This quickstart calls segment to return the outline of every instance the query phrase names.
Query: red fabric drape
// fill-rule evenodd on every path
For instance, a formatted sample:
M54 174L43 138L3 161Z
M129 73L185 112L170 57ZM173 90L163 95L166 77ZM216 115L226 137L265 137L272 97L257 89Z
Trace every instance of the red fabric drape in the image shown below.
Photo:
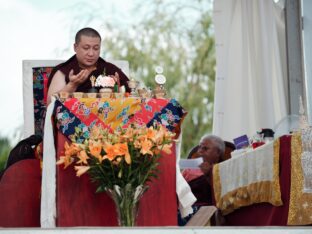
M35 159L26 159L18 162L9 167L0 181L0 227L40 227L40 202L41 180L40 160Z
M114 205L104 193L100 194L94 194L95 189L94 185L89 182L89 178L85 175L78 179L75 175L74 170L58 168L57 187L57 209L58 215L57 226L112 226L117 225L115 215ZM11 166L5 173L0 182L0 227L40 227L40 192L41 182L40 165L39 160L30 159L28 160L23 160ZM158 179L154 181L150 189L146 192L141 201L138 224L141 226L177 226L177 208L175 186L175 157L167 155L162 160L160 169L161 173ZM283 206L276 207L266 203L256 204L238 209L225 217L227 226L286 226L289 206L290 183L291 147L291 136L284 136L280 138L280 183ZM62 146L64 142L65 138L62 134L58 134L58 144ZM58 147L58 155L61 149Z
M95 194L95 185L90 182L88 175L82 175L80 178L76 177L74 169L71 167L64 169L58 166L57 169L57 226L61 227L80 226L116 226L117 224L115 208L113 202L105 193ZM153 180L148 191L143 196L140 201L138 226L177 226L177 213L176 190L176 163L175 152L169 155L163 155L160 160L159 170L160 170L159 178ZM64 143L66 139L61 133L58 133L57 140L57 155L62 154Z

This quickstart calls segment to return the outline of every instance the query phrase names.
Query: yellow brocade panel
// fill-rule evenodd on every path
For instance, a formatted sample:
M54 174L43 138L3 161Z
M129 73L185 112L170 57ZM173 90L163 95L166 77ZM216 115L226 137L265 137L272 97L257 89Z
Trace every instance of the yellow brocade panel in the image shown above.
M85 105L94 114L107 125L109 125L113 130L120 126L124 125L128 117L133 115L137 112L141 110L141 98L118 98L114 99L110 98L101 98L97 99L93 98L82 98L78 100Z
M288 225L305 225L312 224L312 193L303 193L303 174L301 162L302 148L301 136L298 132L292 136L291 143L291 176L290 197L288 219Z

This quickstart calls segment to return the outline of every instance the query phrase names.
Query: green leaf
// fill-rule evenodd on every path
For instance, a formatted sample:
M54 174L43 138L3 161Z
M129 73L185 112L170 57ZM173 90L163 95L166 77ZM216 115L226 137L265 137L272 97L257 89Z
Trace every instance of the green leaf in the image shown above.
M97 187L96 192L97 193L105 192L105 187L101 185Z
M118 178L121 178L122 176L122 169L120 169L118 173Z

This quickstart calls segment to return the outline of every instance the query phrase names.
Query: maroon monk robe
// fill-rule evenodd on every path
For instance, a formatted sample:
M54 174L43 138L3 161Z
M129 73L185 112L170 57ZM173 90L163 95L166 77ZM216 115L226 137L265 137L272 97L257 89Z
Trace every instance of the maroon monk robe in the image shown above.
M101 58L99 58L96 65L96 70L90 73L89 78L93 75L97 77L105 72L105 75L109 76L110 75L115 75L115 71L119 74L120 84L121 86L125 86L127 92L131 91L128 85L127 81L129 80L127 76L123 73L121 69L114 65L114 64L107 62ZM69 74L72 69L73 69L75 75L79 73L82 69L79 66L78 61L76 57L76 55L75 55L65 62L58 65L53 69L49 77L48 84L48 88L50 85L54 75L59 69L64 75L65 73L65 80L67 84L69 81ZM77 88L76 92L88 92L88 90L92 88L91 84L90 79L88 79Z

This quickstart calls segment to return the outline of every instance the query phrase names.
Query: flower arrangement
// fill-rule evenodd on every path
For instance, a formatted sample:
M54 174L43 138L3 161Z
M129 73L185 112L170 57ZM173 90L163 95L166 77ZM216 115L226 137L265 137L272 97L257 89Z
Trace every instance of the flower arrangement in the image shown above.
M89 138L80 143L76 138L80 133L78 132L73 136L71 144L65 143L65 149L64 156L61 156L57 163L59 165L63 164L66 169L70 164L75 164L76 175L79 177L85 173L89 174L91 181L97 183L97 188L96 192L107 192L112 198L115 203L118 216L119 224L123 226L134 226L139 199L148 188L146 183L157 176L157 172L158 160L161 155L161 150L169 154L174 134L161 125L156 125L148 128L145 126L131 125L125 129L118 129L114 132L94 126L90 131Z
M97 87L114 87L114 86L116 82L114 78L109 76L101 75L100 75L96 78L95 85Z

